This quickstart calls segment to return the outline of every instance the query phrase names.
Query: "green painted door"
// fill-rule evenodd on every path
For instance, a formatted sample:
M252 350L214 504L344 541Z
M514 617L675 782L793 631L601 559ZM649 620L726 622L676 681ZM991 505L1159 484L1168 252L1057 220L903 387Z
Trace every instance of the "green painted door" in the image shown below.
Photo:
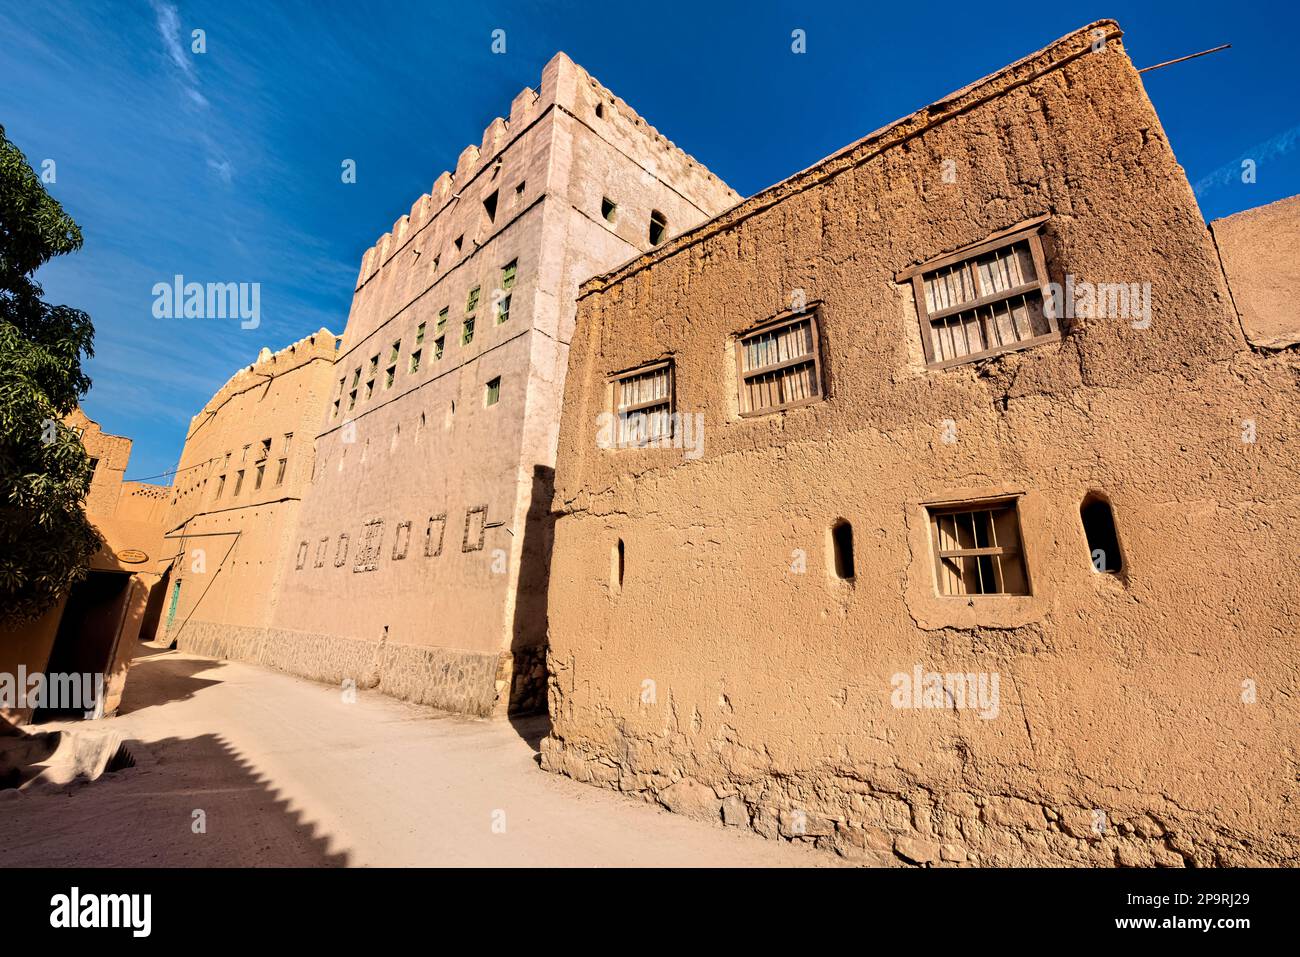
M170 630L175 616L182 582L178 579L173 585L171 597L166 620L166 629Z

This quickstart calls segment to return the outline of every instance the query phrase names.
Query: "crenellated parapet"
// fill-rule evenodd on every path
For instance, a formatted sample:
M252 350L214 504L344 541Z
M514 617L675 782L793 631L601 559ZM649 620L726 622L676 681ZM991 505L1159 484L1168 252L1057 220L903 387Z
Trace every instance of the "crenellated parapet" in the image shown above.
M423 194L363 256L355 289L360 289L413 237L432 222L484 170L495 164L511 142L549 109L557 106L616 144L644 166L649 173L679 186L690 199L710 210L726 208L742 198L692 156L683 151L568 56L560 51L544 67L539 91L526 87L512 99L509 118L496 117L486 125L480 144L468 144L458 156L454 171L444 171L437 177L429 193Z
M253 363L240 369L220 388L191 421L191 430L214 414L232 397L254 386L265 383L268 379L283 375L318 359L326 359L332 363L336 356L340 337L323 327L318 331L275 352L264 346Z

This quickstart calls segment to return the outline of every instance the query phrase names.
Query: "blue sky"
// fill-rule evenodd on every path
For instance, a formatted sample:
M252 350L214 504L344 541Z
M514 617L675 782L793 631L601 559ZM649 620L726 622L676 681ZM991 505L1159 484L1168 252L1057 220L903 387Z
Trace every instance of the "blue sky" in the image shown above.
M43 3L2 0L0 15L0 122L34 165L55 159L53 193L84 228L85 248L41 270L48 297L88 310L98 330L86 411L108 430L136 440L128 478L146 478L174 468L189 419L227 378L266 345L275 350L323 326L342 332L361 255L410 206L525 86L537 86L543 64L561 48L743 195L750 195L870 132L1098 18L1118 19L1131 55L1140 67L1231 41L1232 50L1146 74L1146 86L1208 219L1300 193L1300 128L1294 46L1300 22L1295 3L1052 3L993 8L982 18L969 3L663 2L624 5L592 2L201 2L197 0ZM155 319L152 287L178 273L193 281L261 282L261 326L244 331L236 321ZM1257 183L1240 182L1241 158L1257 159ZM791 53L791 31L806 30L807 53ZM193 29L206 31L206 53L190 52ZM341 182L344 159L358 163L355 184ZM490 50L495 29L506 30L506 54Z

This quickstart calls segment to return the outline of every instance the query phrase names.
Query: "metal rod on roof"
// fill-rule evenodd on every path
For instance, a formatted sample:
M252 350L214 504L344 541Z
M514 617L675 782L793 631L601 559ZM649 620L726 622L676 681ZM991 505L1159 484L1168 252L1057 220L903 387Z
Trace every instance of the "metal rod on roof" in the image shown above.
M1160 63L1140 69L1136 72L1140 74L1163 67L1227 49L1231 47L1230 42L1214 48Z

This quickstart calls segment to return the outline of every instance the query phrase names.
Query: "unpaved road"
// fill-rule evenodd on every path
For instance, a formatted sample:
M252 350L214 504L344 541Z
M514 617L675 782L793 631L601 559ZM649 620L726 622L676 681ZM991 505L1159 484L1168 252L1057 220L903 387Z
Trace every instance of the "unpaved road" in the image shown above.
M117 729L130 741L138 766L62 789L34 793L0 792L0 866L812 866L836 863L827 854L681 818L632 799L543 772L533 756L546 719L524 725L460 718L363 691L349 704L337 689L260 668L145 647L132 668L120 714L92 726Z

